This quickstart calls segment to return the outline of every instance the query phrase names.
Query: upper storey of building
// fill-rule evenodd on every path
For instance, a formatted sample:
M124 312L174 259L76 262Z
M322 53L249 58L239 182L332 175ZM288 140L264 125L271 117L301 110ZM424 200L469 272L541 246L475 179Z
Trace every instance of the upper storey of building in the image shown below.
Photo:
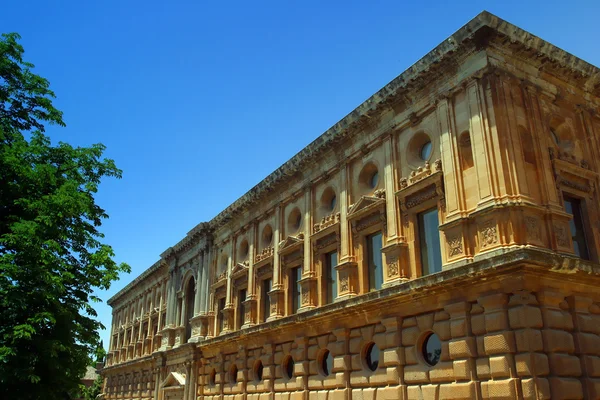
M160 261L109 300L114 309L113 330L116 343L124 344L118 331L130 320L152 314L149 300L165 313L162 321L149 319L148 333L155 322L166 348L193 338L206 338L280 318L506 252L511 249L526 247L598 262L600 236L597 225L589 223L599 219L597 187L600 168L600 69L484 11L405 71L210 221L197 225L183 240L163 253Z

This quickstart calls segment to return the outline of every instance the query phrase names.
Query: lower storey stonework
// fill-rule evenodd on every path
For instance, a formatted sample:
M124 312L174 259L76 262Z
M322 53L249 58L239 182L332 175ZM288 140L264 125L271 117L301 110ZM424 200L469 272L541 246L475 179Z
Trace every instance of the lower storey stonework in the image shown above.
M196 343L183 344L104 369L105 384L104 399L246 399L250 400L277 399L377 399L600 399L600 271L598 266L577 259L539 251L521 249L493 255L475 262L374 292L216 337L207 337Z

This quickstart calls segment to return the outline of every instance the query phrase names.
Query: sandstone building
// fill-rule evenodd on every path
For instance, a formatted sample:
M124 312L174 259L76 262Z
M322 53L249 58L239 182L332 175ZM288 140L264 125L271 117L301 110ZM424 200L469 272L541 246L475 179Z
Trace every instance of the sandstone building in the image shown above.
M161 259L108 301L113 308L112 336L103 374L105 399L245 399L251 400L278 399L600 399L600 180L600 69L484 11L210 221L198 224L184 239L161 254Z

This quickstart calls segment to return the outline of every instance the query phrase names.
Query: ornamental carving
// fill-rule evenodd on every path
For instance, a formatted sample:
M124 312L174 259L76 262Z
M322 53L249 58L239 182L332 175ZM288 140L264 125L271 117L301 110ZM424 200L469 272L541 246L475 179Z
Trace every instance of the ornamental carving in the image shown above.
M272 300L270 306L270 314L271 316L276 314L277 310L277 302Z
M308 305L309 303L309 291L307 290L303 290L302 292L301 301L302 305Z
M386 195L385 190L383 189L379 189L374 192L374 197L382 199L385 199Z
M272 272L271 266L270 264L266 264L268 265L263 266L256 270L256 276L260 278Z
M317 256L317 253L321 250L334 244L336 244L337 240L337 236L336 235L332 233L332 234L328 235L323 238L316 241L315 252L315 256Z
M494 220L489 220L481 223L479 234L480 232L481 247L484 248L498 243L498 239L497 228L496 224Z
M339 212L337 213L328 215L323 217L320 222L315 223L313 227L314 233L316 233L322 230L339 222L340 220L340 214Z
M390 278L395 277L399 275L399 261L398 257L391 257L388 261L387 267L388 277Z
M585 159L578 160L576 156L571 153L567 151L550 147L549 150L550 160L558 159L564 161L576 166L580 167L584 169L590 169L589 164Z
M463 254L463 247L462 238L460 234L456 234L451 236L447 237L448 251L448 257L452 257Z
M569 239L566 228L563 226L554 224L554 228L557 244L557 245L561 247L566 248L570 247Z
M530 216L526 216L525 219L525 225L526 229L527 237L532 240L541 240L541 236L539 222L537 218Z
M357 221L352 222L352 229L355 235L356 235L361 231L372 226L383 222L385 225L386 219L385 214L382 209L382 211L375 213L369 215Z
M342 275L340 281L340 292L343 293L348 292L349 290L349 277L346 275Z
M405 208L409 209L419 205L426 201L436 198L438 194L436 186L433 184L426 188L412 195L408 196L405 201Z
M274 254L274 250L273 246L269 246L269 247L264 248L261 252L256 255L255 259L255 263L257 263L268 258L273 256Z

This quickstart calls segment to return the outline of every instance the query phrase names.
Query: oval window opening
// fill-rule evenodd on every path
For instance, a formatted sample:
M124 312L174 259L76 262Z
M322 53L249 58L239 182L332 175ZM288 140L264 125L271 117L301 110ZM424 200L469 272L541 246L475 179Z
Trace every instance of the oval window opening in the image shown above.
M375 343L371 343L368 347L366 352L365 355L365 361L366 365L369 370L374 371L378 368L380 355L380 351L378 347Z
M422 347L422 354L425 361L428 365L433 366L439 362L442 350L441 346L441 342L437 334L432 333L427 336L423 342Z
M230 371L230 382L231 384L235 384L237 382L238 370L237 365L234 364L231 368Z
M420 152L420 158L425 161L429 160L432 150L432 145L431 141L428 141L422 145Z
M255 364L254 371L255 382L259 382L262 381L263 377L263 370L264 368L262 363L259 359Z
M284 374L286 379L292 379L294 372L294 366L295 364L293 358L289 355L284 364Z
M369 183L371 188L374 189L376 186L377 188L378 180L378 171L375 171L372 175L370 180Z
M321 369L321 374L324 376L328 376L331 374L333 366L333 357L329 351L330 350L325 350L321 357L321 361L320 365Z
M209 379L209 385L211 386L215 386L216 382L216 370L213 368L210 374Z

